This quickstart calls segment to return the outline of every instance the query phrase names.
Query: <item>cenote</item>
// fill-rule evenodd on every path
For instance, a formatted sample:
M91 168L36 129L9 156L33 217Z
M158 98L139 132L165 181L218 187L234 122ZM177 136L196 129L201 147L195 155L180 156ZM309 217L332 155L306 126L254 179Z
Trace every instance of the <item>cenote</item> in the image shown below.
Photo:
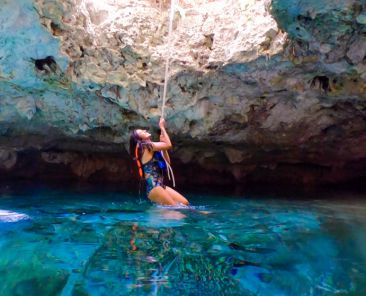
M117 295L208 296L366 296L366 107L366 0L0 0L0 296L113 296ZM139 195L146 189L151 200Z
M1 188L0 206L1 210L0 270L2 281L0 295L366 295L366 268L365 263L366 236L366 204L364 195L345 193L332 194L308 193L300 198L295 195L283 197L266 195L243 194L239 196L187 193L193 205L187 209L156 206L132 193L85 188L64 189L41 186L26 187L20 190L13 186Z

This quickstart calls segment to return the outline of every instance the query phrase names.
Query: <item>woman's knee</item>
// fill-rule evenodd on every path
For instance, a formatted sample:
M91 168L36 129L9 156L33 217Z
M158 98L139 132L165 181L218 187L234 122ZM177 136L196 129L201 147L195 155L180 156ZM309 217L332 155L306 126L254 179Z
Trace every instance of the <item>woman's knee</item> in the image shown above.
M148 196L149 199L154 202L165 205L176 205L176 203L177 203L165 189L159 186L152 189Z
M170 195L173 200L177 202L182 204L187 205L189 204L189 201L182 195L178 192L171 188L167 186L166 189L167 191Z

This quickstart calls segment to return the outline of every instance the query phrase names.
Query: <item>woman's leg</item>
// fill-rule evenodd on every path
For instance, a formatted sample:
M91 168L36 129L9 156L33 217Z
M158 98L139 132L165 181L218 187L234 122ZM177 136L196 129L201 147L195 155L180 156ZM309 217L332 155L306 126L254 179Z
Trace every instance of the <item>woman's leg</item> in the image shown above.
M186 198L176 191L168 186L166 186L166 190L169 194L170 196L175 202L180 203L186 205L190 204L189 203L189 202Z
M150 192L148 196L149 199L154 202L163 205L176 205L177 203L171 196L167 190L160 186L156 186L158 187L154 187Z

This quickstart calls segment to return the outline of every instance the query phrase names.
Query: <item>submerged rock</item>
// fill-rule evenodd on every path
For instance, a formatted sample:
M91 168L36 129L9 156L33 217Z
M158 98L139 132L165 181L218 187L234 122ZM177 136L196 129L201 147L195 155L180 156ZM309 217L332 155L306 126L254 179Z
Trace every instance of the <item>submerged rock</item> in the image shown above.
M287 0L237 1L196 1L194 6L187 1L180 1L175 15L172 48L168 48L167 33L169 6L145 0L116 2L110 1L73 0L63 1L27 0L20 2L5 2L0 9L0 149L10 154L0 153L2 177L59 178L105 179L127 183L135 177L126 149L130 129L152 126L155 133L162 102L165 60L171 49L172 59L165 114L175 147L174 156L180 183L210 184L214 180L220 184L252 182L311 184L345 181L365 176L366 156L366 76L364 26L365 5L362 0L342 1Z

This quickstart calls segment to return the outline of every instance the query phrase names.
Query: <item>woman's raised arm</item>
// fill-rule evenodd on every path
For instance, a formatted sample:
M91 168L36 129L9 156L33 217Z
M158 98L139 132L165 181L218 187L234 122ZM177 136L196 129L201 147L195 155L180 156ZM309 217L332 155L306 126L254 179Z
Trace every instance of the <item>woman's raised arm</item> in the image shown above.
M170 140L169 136L166 131L165 126L165 122L164 118L160 118L159 124L160 130L161 128L160 142L153 142L153 150L155 151L168 150L172 148L172 144Z

